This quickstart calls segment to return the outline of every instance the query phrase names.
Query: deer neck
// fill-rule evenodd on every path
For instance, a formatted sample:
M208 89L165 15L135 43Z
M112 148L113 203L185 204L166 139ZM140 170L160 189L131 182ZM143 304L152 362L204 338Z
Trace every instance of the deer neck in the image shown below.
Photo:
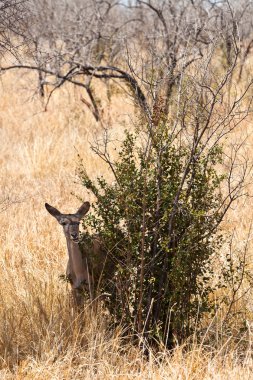
M66 238L69 258L69 262L68 266L69 274L71 278L73 288L76 289L81 288L82 284L86 284L89 288L90 286L90 277L88 272L86 263L84 262L82 254L78 244L74 243L70 238Z

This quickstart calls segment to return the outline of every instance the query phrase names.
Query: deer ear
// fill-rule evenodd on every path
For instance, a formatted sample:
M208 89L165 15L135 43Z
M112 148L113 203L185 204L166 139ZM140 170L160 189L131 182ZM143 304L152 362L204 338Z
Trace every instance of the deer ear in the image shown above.
M80 207L76 213L76 217L77 216L81 219L83 218L85 214L89 211L90 207L90 203L88 202L84 202L81 207Z
M58 220L61 216L62 214L55 208L47 203L45 203L45 207L49 213L53 216Z

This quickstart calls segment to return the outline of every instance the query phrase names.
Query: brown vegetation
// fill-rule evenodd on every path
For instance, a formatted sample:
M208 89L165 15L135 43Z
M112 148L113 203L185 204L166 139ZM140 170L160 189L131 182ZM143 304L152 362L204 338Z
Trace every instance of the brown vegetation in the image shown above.
M1 221L0 244L0 379L196 379L250 379L253 374L252 352L253 324L252 279L252 231L253 225L251 169L253 160L252 149L252 107L241 113L247 115L238 128L230 132L223 142L227 157L231 159L239 143L244 142L238 155L232 183L246 162L249 181L245 189L248 195L237 199L221 225L228 237L215 264L215 277L219 276L226 257L230 257L230 285L226 290L220 289L213 295L218 307L220 298L226 300L214 315L206 315L197 334L168 352L162 345L155 351L148 346L143 356L143 346L130 344L124 327L113 328L108 312L100 304L96 309L87 304L82 314L75 314L70 303L68 285L59 278L65 271L67 259L65 240L60 228L45 210L44 203L49 202L64 212L76 211L80 204L79 197L93 202L93 197L84 188L75 174L80 157L91 179L103 174L106 179L112 179L107 166L90 148L91 142L103 140L106 126L110 131L112 155L126 128L131 130L135 121L137 106L145 116L151 131L165 115L170 118L169 104L173 92L187 69L190 74L205 50L213 46L220 52L213 60L212 72L234 69L225 100L217 98L216 116L224 121L227 104L247 87L252 69L250 27L243 22L241 32L244 54L240 54L235 41L237 37L236 21L249 20L247 2L242 1L246 12L229 13L230 2L224 14L213 3L217 18L206 16L204 2L195 7L194 0L186 4L181 18L180 8L164 7L169 22L167 26L162 13L152 8L150 1L138 1L136 25L132 29L132 19L127 19L127 29L111 2L103 2L105 14L94 13L93 24L87 29L84 22L88 16L84 8L76 24L79 8L74 6L71 17L66 24L58 22L57 6L64 13L59 1L52 14L43 6L52 4L45 0L38 2L38 13L34 12L35 28L19 15L23 10L23 2L9 0L0 6L2 28L8 30L15 22L20 21L20 27L13 29L15 42L19 41L25 64L36 62L35 71L12 70L1 76L0 139L1 143L0 170L1 187L0 194L0 215ZM8 33L1 35L3 52L1 66L6 68L20 64L20 58ZM76 33L82 27L84 41L89 41L90 33L97 31L96 37L81 51ZM145 39L151 24L157 32L156 38ZM213 41L213 35L222 36L223 45L217 47ZM109 45L100 40L100 35L113 36ZM133 38L132 45L122 45L124 35ZM188 7L196 11L193 21L188 16ZM110 63L123 67L123 73L111 68ZM81 79L82 86L73 87L70 82ZM90 68L83 59L88 56L94 66ZM107 76L121 82L102 82ZM252 99L252 87L244 100ZM62 53L60 40L64 41L66 51ZM38 94L32 92L39 80ZM232 123L241 118L232 114ZM28 43L23 51L20 41ZM44 41L39 40L44 27ZM200 28L189 28L195 22ZM238 56L233 65L233 52ZM119 23L107 22L116 18ZM211 93L209 86L201 86ZM176 36L171 45L174 30ZM160 67L156 73L152 67Z
M53 96L48 111L44 112L41 100L36 97L30 98L25 90L29 76L25 76L17 81L13 73L2 78L1 93L1 204L1 265L0 288L1 297L0 314L1 325L0 336L1 379L75 379L82 378L112 379L143 378L158 379L216 379L220 378L247 379L252 376L251 346L252 334L251 330L252 306L249 292L237 304L237 318L245 318L246 329L241 336L245 350L242 358L235 342L231 345L231 337L225 335L222 341L216 340L214 331L212 345L216 349L208 350L203 339L203 345L194 342L186 354L183 347L177 347L171 355L162 350L156 357L151 351L148 359L142 356L141 350L124 343L120 330L110 332L110 318L101 310L95 314L88 307L82 316L77 318L69 307L67 286L59 280L59 275L64 273L67 259L63 234L48 215L44 207L45 201L54 203L63 210L74 210L80 203L71 192L88 199L90 194L84 194L82 186L74 180L78 152L83 159L87 170L92 177L102 173L107 176L107 169L88 147L93 135L103 134L87 110L82 109L79 91L66 87ZM236 225L236 248L242 251L248 231L249 233L247 256L250 252L251 233L249 224L253 217L249 198L230 212L224 224L226 229ZM118 113L120 119L126 119L131 109L123 105L123 100L118 97L117 102L121 107L113 106L110 112ZM219 334L223 328L220 317L215 322L209 319L204 323ZM122 123L112 126L112 134L118 138L122 135ZM251 133L251 123L249 118L241 127L240 133Z

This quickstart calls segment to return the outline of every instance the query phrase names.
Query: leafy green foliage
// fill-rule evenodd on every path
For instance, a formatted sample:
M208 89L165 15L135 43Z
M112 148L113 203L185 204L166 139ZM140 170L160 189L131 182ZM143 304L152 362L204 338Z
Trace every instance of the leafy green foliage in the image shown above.
M159 125L148 149L142 149L140 142L141 133L127 134L119 153L119 159L113 165L115 179L114 183L109 183L101 176L95 183L90 180L84 168L80 168L80 175L86 188L96 195L97 201L93 206L93 211L85 221L84 242L91 237L90 230L98 234L110 258L111 266L110 276L105 272L100 291L109 293L108 306L116 321L131 325L134 332L143 333L148 337L162 339L166 345L171 346L175 338L180 340L188 336L196 326L202 315L210 306L208 299L212 290L208 284L212 274L210 261L222 242L222 236L216 233L222 217L222 199L219 190L223 177L217 174L214 166L221 161L221 149L216 147L206 152L201 146L194 153L185 145L177 146L177 140L170 134L169 125Z

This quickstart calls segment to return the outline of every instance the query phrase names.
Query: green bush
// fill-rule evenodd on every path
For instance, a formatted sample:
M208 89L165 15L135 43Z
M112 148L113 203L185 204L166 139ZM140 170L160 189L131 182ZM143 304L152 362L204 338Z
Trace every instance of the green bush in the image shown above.
M116 180L110 184L102 177L97 178L96 182L90 180L84 168L80 167L80 174L84 186L97 197L97 202L93 204L93 211L84 222L83 245L93 237L89 231L97 232L109 257L110 272L105 270L99 291L108 293L108 307L117 322L122 322L131 328L134 333L141 334L150 339L160 339L170 348L176 340L180 341L190 335L205 312L210 308L209 295L212 290L209 284L212 273L210 261L222 242L222 235L216 233L222 217L222 199L219 189L224 177L216 173L215 166L221 161L222 151L217 146L206 151L200 146L194 152L172 135L168 125L159 125L150 145L146 143L142 147L143 133L137 132L131 134L127 132L116 162L110 165Z

